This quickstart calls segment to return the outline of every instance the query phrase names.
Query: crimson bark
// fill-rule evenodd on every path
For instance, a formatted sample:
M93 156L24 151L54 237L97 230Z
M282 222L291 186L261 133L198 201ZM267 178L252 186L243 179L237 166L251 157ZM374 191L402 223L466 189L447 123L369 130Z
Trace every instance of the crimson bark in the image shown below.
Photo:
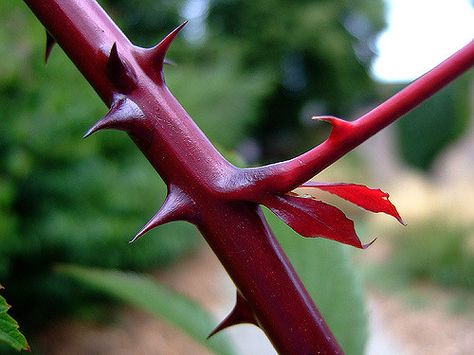
M259 206L274 195L286 193L305 181L410 109L470 67L474 61L474 43L471 44L445 64L449 69L435 70L404 94L389 101L389 109L380 108L359 121L351 123L333 118L326 118L335 126L328 142L290 161L260 168L246 169L237 168L224 159L168 90L164 82L162 70L165 53L181 26L174 31L154 48L146 49L134 46L94 0L24 0L90 83L110 109L107 115L92 127L86 136L105 128L119 129L127 132L163 179L168 187L168 196L162 208L138 234L137 238L158 225L175 220L184 220L196 225L220 260L237 287L237 300L235 308L217 329L244 322L254 323L266 333L278 352L286 354L342 354L341 349L269 228Z

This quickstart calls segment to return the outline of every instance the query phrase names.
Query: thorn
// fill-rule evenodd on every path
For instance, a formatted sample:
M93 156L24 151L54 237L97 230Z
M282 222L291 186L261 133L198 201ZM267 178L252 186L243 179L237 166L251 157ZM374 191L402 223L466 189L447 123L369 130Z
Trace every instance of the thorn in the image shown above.
M160 209L150 220L135 236L129 243L130 244L134 242L148 232L160 225L170 222L180 220L188 220L193 213L192 209L194 202L184 193L180 190L173 187L164 202L162 207Z
M346 132L347 129L351 127L352 123L352 122L341 119L337 117L331 116L316 116L312 117L313 120L317 120L329 123L332 127L332 131L331 132L330 137L336 137L340 135L345 132Z
M127 60L121 58L118 52L116 42L112 46L109 56L107 64L107 70L108 76L110 80L114 85L118 89L123 93L128 93L132 91L137 85L137 78L135 73L130 65L125 61Z
M129 130L137 121L145 118L145 117L142 111L134 101L122 95L115 95L110 109L107 114L88 130L82 138L86 138L98 131L104 129L108 129Z
M372 241L366 244L364 244L362 245L362 249L364 249L364 250L369 248L377 239L378 238L374 238Z
M169 64L173 62L167 63L165 56L167 52L173 41L178 34L184 27L189 21L185 21L170 33L158 44L154 47L150 49L152 58L158 67L159 71L161 72L163 68L163 64Z
M323 116L313 116L312 119L315 120L331 123L329 124L333 125L335 121L340 120L340 119L334 116L331 116L325 115Z
M56 40L52 37L48 31L44 31L46 32L46 41L45 54L44 61L45 59L45 64L47 64L49 57L53 48L56 43Z
M166 58L165 58L163 62L163 64L173 66L177 66L177 64L173 61Z
M227 317L211 332L207 338L208 339L217 333L224 329L234 325L245 323L250 323L259 326L257 320L253 311L245 298L237 291L236 303L234 307Z

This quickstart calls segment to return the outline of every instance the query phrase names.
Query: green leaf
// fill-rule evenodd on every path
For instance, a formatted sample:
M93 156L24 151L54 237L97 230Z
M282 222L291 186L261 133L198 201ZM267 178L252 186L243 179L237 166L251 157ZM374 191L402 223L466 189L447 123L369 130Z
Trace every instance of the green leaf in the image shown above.
M159 284L151 278L136 273L105 270L66 265L59 267L58 271L94 288L99 291L135 306L169 322L217 354L235 354L224 335L219 334L207 341L206 338L218 322L214 320L212 316L197 304L182 295Z
M10 316L7 313L10 307L2 296L0 296L0 342L4 342L13 348L18 351L23 350L29 350L28 344L24 336L20 333L18 323ZM0 289L4 288L0 284Z
M351 263L349 247L325 239L306 239L301 237L266 210L265 214L281 244L314 301L318 307L341 346L349 354L360 355L364 354L368 331L368 325L361 279Z

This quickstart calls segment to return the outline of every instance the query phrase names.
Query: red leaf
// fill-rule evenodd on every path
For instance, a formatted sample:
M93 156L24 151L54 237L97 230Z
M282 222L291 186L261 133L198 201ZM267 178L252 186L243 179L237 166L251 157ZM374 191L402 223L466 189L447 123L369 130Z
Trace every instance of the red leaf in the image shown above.
M333 240L360 248L365 248L369 245L363 245L356 234L353 221L347 218L343 212L337 208L312 198L305 198L288 195L272 195L264 200L263 204L273 211L276 215L297 232L303 236L308 237L321 237Z
M316 188L334 194L367 210L373 212L382 212L392 216L398 220L401 224L405 225L396 208L389 200L389 194L379 189L373 189L363 185L342 183L327 183L307 182L299 187L306 188Z

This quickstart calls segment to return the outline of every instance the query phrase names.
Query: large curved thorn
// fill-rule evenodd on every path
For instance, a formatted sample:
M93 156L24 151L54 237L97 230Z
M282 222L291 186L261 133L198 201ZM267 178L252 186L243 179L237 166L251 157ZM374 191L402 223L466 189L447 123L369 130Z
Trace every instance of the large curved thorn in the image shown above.
M150 49L152 59L157 67L157 69L161 72L165 63L168 62L165 58L167 52L173 41L179 33L189 21L185 21L170 33L158 44L154 47Z
M46 43L44 61L45 59L45 64L47 64L49 57L53 48L56 43L56 41L46 29Z
M192 210L194 203L188 196L178 189L173 189L166 198L162 207L136 235L129 243L133 243L134 242L148 232L160 225L170 222L180 220L185 220L189 219L192 213Z
M116 42L112 46L107 63L107 74L109 79L118 90L122 93L128 93L132 91L137 85L137 78L135 72L125 59L121 58L118 52Z
M115 95L110 109L107 114L89 129L83 137L86 138L98 131L104 129L130 130L134 125L138 125L145 117L142 111L135 102L123 95Z
M209 334L208 339L217 333L224 329L234 325L245 323L249 323L258 326L258 322L253 311L245 298L237 291L236 303L234 307L227 317Z

